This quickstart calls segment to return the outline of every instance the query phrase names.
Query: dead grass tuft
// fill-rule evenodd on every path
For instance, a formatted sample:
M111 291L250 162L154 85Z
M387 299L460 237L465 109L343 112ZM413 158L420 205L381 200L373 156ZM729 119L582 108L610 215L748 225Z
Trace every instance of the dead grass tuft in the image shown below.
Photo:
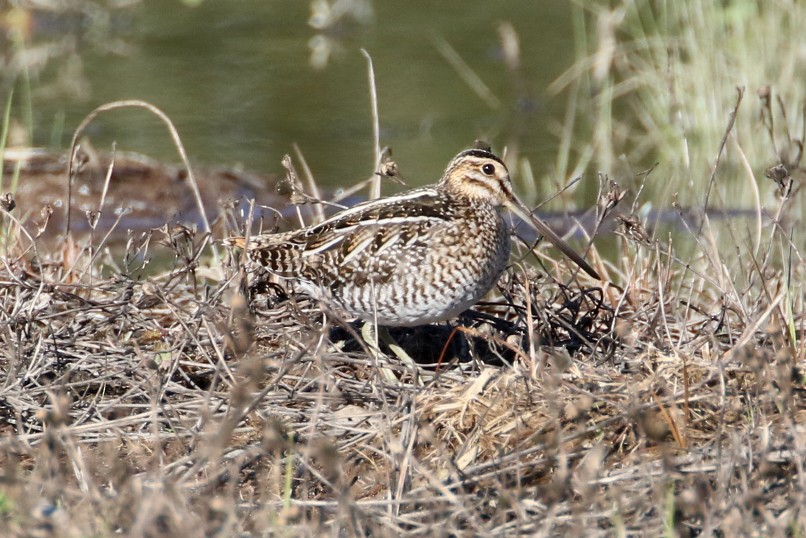
M609 244L601 237L587 255L609 282L590 282L539 254L542 271L523 261L502 276L495 300L477 306L456 324L391 332L417 364L404 363L385 345L371 354L354 326L324 315L314 302L269 286L246 301L242 269L225 257L213 255L209 236L181 226L130 238L122 261L104 250L105 238L90 237L91 246L69 239L49 250L20 226L9 203L3 206L0 276L0 456L0 533L7 536L166 535L198 536L269 535L495 535L719 535L798 536L806 533L806 393L803 234L798 193L803 177L796 135L779 134L788 121L774 121L777 100L761 94L762 129L754 129L732 87L730 125L699 135L687 123L698 111L681 111L667 128L663 119L694 90L675 77L706 58L688 54L699 27L652 18L654 11L622 13L627 7L596 8L603 45L588 67L597 78L595 142L583 154L618 148L631 131L607 122L614 98L634 90L647 104L634 110L647 134L675 141L709 140L681 161L691 200L720 202L724 191L713 181L726 145L738 161L750 154L748 140L775 147L768 175L777 189L765 204L757 192L753 220L687 209L673 201L675 234L638 205L645 186L639 183L627 210L621 188L602 175L597 226L618 209L619 232ZM604 48L619 36L619 16L632 20L635 32L656 20L681 31L675 49L651 39L613 50ZM689 7L667 7L678 22L692 21L711 7L695 2ZM680 58L673 71L650 69L664 85L629 67ZM664 107L647 103L656 87L670 87ZM228 217L221 226L248 229L252 219ZM164 260L162 273L144 270L151 257ZM629 176L645 183L662 168ZM662 143L645 137L638 154ZM731 42L750 34L731 26ZM703 167L703 151L715 162ZM693 82L714 86L708 77Z
M237 266L198 259L205 238L186 228L149 241L138 259L171 253L171 270L145 278L91 264L81 247L67 243L61 252L33 251L23 235L6 245L0 282L3 379L0 455L4 470L0 526L6 535L166 534L226 536L241 533L417 535L582 533L586 535L739 532L751 525L764 535L783 535L806 526L804 511L806 441L802 329L802 262L779 266L777 256L722 256L714 226L695 236L695 254L682 262L672 245L652 239L639 218L626 218L618 259L602 263L615 284L598 287L550 279L531 268L516 266L500 281L500 300L479 306L462 320L463 331L434 327L393 334L422 365L413 369L392 356L367 355L351 326L331 327L314 304L278 293L251 306L243 299ZM788 247L790 232L769 226L769 252Z

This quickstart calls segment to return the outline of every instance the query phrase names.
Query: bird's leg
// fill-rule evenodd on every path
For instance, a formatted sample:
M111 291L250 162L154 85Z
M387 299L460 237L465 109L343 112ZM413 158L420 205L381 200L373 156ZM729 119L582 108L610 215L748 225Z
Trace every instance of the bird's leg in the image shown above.
M387 328L383 327L379 327L378 332L378 336L382 342L386 344L395 356L403 363L410 368L413 382L416 386L422 386L423 384L421 379L420 379L418 366L408 353L396 342L389 332Z
M382 367L380 365L384 356L379 347L376 328L377 327L372 321L367 321L362 325L361 332L361 336L372 358L374 359L379 370L387 381L393 384L399 384L399 381L391 369Z
M385 356L380 349L379 344L379 340L386 344L392 352L399 360L410 368L412 373L412 377L416 385L423 385L419 377L416 363L391 336L387 328L383 327L379 327L371 321L366 321L361 328L361 336L374 359L380 364L380 359ZM385 368L379 368L386 380L396 384L400 384L400 381L391 369Z

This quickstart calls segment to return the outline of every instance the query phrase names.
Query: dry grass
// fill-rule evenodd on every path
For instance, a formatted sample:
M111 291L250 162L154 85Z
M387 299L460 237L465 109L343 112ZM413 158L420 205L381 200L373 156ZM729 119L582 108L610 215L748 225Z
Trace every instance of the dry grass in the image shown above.
M603 40L585 69L599 82L592 100L592 142L580 154L617 168L620 145L639 139L633 164L657 147L697 149L679 161L672 152L664 162L685 165L661 175L669 189L684 183L689 201L725 194L713 176L747 157L755 170L768 158L781 165L769 173L779 183L767 199L755 198L755 220L709 220L701 212L682 234L663 236L648 217L620 204L621 231L608 253L589 253L610 283L575 280L561 264L538 272L527 262L514 265L502 278L495 301L462 318L460 332L440 325L392 334L421 365L406 364L390 353L374 355L352 337L357 329L322 316L316 304L271 290L250 305L243 299L238 265L211 254L209 237L181 228L131 239L125 255L106 254L99 239L91 246L66 241L60 251L48 251L21 231L11 212L4 210L0 283L0 464L0 534L7 536L101 536L368 535L803 536L806 532L806 370L804 366L804 236L798 192L804 175L794 151L798 144L795 113L772 124L773 115L789 108L763 96L759 107L737 103L732 81L715 130L700 136L685 119L714 115L674 108L695 100L694 88L673 77L688 72L700 77L686 40L704 34L708 3L667 4L686 24L663 23L680 31L676 49L638 35L625 46L609 49L609 39L632 35L612 23L620 16L653 22L647 13L598 10ZM627 104L647 136L611 122L614 101L629 93L640 98ZM622 198L618 186L604 182L599 207L609 209ZM152 256L168 261L168 271L143 277L145 260ZM651 104L652 88L670 88L674 103ZM658 68L652 60L684 59L673 72ZM557 168L565 178L571 157L561 154ZM735 27L726 38L754 38L752 28L739 35ZM680 112L664 128L670 107ZM647 183L661 173L635 175ZM802 111L798 95L786 102ZM629 78L637 64L650 68ZM244 223L227 218L232 232ZM782 125L793 125L782 139Z
M204 258L208 238L180 228L130 243L129 255L115 267L89 263L88 252L68 242L60 252L33 251L9 217L0 283L2 362L0 530L8 536L162 535L231 536L236 534L335 535L614 535L702 534L788 536L806 532L806 409L803 361L803 262L788 240L799 231L786 227L789 198L780 199L778 226L766 225L760 251L741 245L723 254L718 229L707 223L692 239L685 263L676 257L675 246L650 239L639 221L625 218L618 256L598 263L615 285L555 280L518 264L500 280L500 299L464 319L461 335L438 327L395 334L417 359L438 364L413 367L391 356L375 357L349 337L352 328L324 326L317 306L299 300L254 303L262 313L253 315L239 291L237 266ZM142 259L154 255L174 259L172 271L140 279ZM569 269L555 265L548 273L567 277Z

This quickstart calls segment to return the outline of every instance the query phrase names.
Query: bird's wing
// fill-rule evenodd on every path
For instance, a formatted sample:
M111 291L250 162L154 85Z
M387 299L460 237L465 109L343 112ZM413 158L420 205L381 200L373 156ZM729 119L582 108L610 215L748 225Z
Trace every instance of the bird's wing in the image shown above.
M340 212L323 222L300 230L276 234L262 234L250 238L247 250L250 258L279 276L306 276L315 271L321 277L321 271L343 274L347 271L362 269L375 271L377 275L384 272L378 264L389 266L400 256L401 248L409 248L428 228L444 223L450 216L445 210L443 198L432 187L414 190L392 197L363 203ZM245 243L244 238L231 238L226 243L243 249Z

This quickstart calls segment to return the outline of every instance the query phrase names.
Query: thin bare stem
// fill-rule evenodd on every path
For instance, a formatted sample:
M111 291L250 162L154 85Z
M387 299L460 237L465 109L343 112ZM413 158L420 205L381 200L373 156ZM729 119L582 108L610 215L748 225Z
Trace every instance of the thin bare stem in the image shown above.
M372 59L368 51L362 48L361 51L367 60L368 76L368 81L370 92L371 108L373 127L374 158L373 171L373 176L374 180L370 184L370 189L369 198L374 200L380 198L381 194L381 184L382 178L379 173L381 162L381 155L379 118L377 92L375 74Z
M65 235L70 235L72 199L72 187L74 175L74 163L76 156L79 138L90 123L101 113L124 108L144 108L160 118L166 126L181 158L187 172L187 179L192 191L201 217L204 225L205 232L211 234L212 232L201 195L188 157L178 132L170 118L161 110L150 103L140 100L122 100L107 103L96 108L83 119L73 134L70 147L67 183L67 199ZM218 260L218 253L215 244L211 243L214 259Z

